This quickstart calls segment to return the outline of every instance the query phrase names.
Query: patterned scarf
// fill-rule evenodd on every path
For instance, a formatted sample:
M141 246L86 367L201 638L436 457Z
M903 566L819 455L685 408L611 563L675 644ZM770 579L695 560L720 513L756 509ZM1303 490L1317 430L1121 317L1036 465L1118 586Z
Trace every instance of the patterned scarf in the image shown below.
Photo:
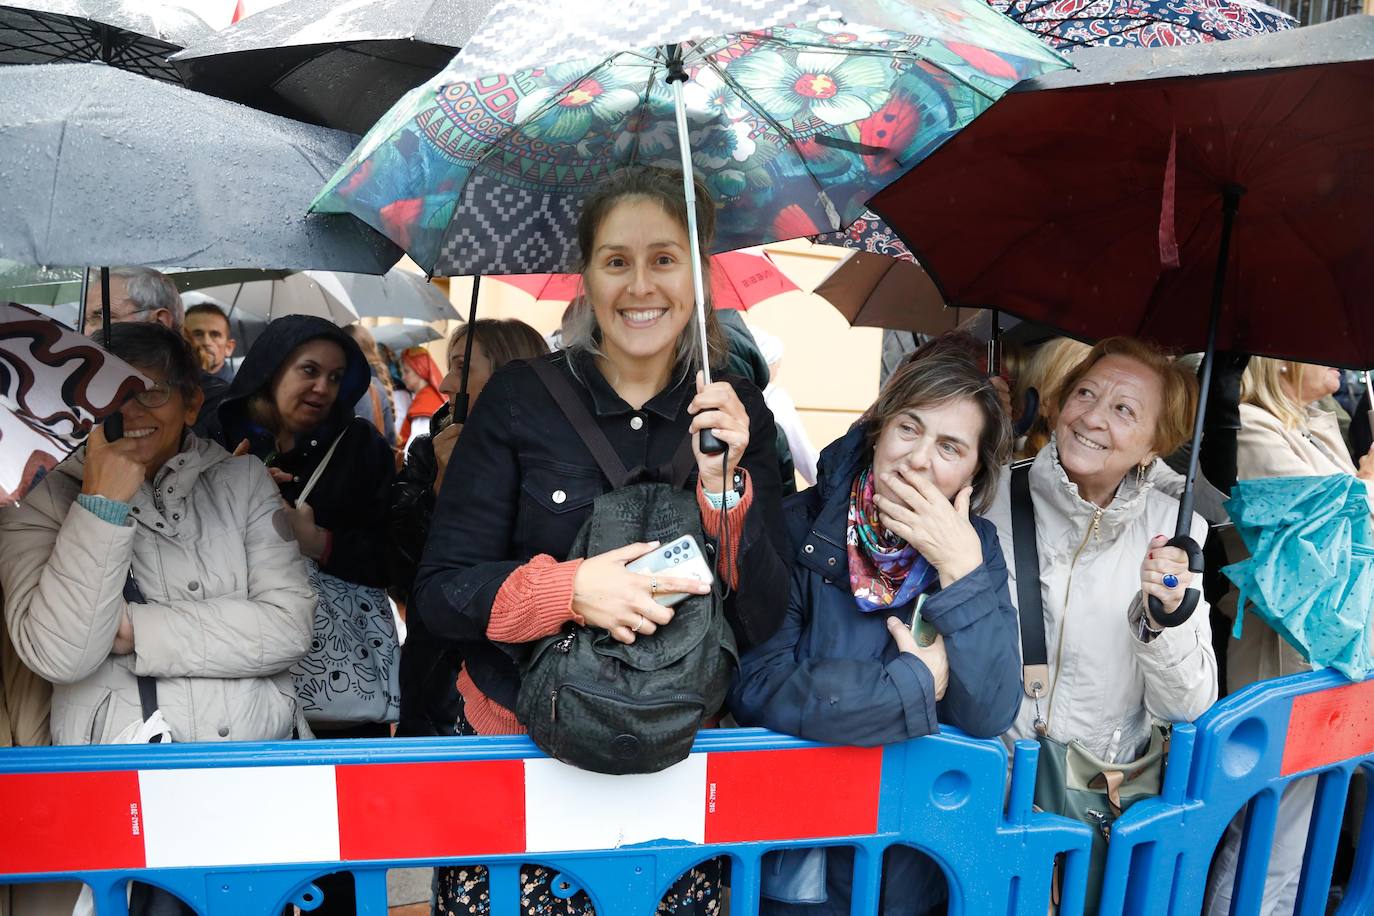
M882 528L873 499L872 466L856 476L851 493L846 540L851 590L859 609L866 613L902 606L922 592L935 579L935 570L917 551L901 538Z

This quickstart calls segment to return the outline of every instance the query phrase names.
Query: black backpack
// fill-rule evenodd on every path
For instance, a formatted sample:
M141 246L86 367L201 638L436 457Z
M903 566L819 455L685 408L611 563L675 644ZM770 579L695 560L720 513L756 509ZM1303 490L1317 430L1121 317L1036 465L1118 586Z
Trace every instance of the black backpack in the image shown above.
M515 711L537 745L551 756L579 768L608 774L655 773L685 759L704 720L721 709L737 662L737 649L718 588L705 596L690 596L676 605L674 619L651 636L639 637L632 646L619 643L605 630L568 623L561 632L537 642L524 664ZM583 440L614 488L593 501L592 513L570 548L569 559L593 556L637 542L668 541L690 533L705 550L706 543L694 492L682 488L693 468L689 446L672 462L672 483L628 483L631 476L584 405L549 361L540 359L531 365Z

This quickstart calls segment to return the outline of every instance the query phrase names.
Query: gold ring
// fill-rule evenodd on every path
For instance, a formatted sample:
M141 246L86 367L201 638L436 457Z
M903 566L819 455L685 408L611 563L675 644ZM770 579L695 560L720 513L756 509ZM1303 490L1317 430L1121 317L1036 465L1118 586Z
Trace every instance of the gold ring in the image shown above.
M632 630L632 633L639 634L646 620L645 616L641 614L638 622Z

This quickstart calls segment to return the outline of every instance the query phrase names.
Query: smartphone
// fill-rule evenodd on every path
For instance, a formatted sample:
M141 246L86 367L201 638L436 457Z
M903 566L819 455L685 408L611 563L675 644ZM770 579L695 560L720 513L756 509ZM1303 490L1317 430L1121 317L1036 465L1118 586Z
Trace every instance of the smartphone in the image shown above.
M103 419L102 426L107 442L113 442L122 438L124 434L124 425L121 411L116 411Z
M627 570L644 575L662 575L666 577L680 577L696 579L709 585L713 583L713 575L698 544L692 535L686 535L661 544L658 548L626 565ZM659 604L670 607L690 596L687 592L657 594L655 599Z
M911 632L918 646L924 648L934 644L938 631L935 627L923 618L921 612L924 604L929 596L928 593L923 593L916 598L911 624Z

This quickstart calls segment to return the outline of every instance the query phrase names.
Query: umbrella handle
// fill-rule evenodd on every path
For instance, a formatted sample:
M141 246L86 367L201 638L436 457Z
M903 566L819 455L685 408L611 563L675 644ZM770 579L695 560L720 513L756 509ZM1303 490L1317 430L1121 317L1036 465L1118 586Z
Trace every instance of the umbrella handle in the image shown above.
M1162 602L1152 594L1148 599L1148 605L1151 616L1161 626L1170 628L1182 625L1193 615L1201 597L1200 589L1190 587L1186 591L1182 601L1177 609L1169 614L1164 611ZM1200 545L1187 534L1173 537L1165 546L1183 549L1188 557L1188 568L1191 572L1201 574L1204 570L1203 552Z

